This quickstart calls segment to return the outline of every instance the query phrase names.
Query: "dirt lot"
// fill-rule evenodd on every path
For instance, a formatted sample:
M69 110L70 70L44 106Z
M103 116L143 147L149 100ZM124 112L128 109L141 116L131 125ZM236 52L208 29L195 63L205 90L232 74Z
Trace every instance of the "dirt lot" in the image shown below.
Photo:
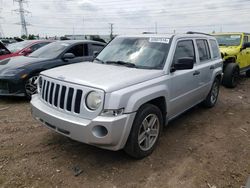
M218 188L225 187L239 188L245 184L250 174L250 79L243 79L239 87L233 91L222 87L217 107L211 109L195 108L186 113L165 128L159 144L156 150L150 157L137 161L130 158L122 151L114 152L103 150L76 142L49 130L31 118L29 102L19 98L0 98L0 187L105 187L109 188L130 187L146 187L192 188L196 187L207 188L214 186ZM78 177L74 175L74 168L78 168L83 171Z

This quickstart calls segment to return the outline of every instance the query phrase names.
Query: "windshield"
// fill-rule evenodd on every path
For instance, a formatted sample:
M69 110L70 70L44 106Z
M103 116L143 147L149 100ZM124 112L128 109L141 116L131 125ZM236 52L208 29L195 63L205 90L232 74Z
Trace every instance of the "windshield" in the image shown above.
M235 34L231 34L233 35L219 35L215 36L218 42L219 46L239 46L241 43L241 35Z
M19 42L11 44L8 45L8 50L13 53L16 52L20 51L21 50L22 50L27 47L35 41L21 41L23 42Z
M42 58L46 58L50 59L58 57L64 50L70 46L70 44L66 42L54 42L52 43L51 43L37 50L29 55L29 57Z
M108 63L112 62L112 64L123 65L125 66L129 64L135 65L130 67L142 68L157 69L162 69L163 67L169 50L170 42L169 38L161 38L157 37L147 38L121 38L117 37L107 47L103 49L94 62L103 63Z

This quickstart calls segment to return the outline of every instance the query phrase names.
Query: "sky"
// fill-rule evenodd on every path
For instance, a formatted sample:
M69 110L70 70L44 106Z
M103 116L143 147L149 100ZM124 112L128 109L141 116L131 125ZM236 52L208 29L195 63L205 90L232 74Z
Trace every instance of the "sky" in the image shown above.
M28 33L43 36L63 36L66 34L93 34L106 35L110 34L110 23L113 23L113 30L114 34L136 34L144 32L173 33L182 33L188 31L213 32L211 31L235 32L239 31L250 32L250 0L157 0L104 0L27 0L23 7L28 11L25 15L26 21L29 23L28 28ZM0 0L0 24L5 37L20 36L21 34L20 18L15 10L18 9L18 3L11 0Z

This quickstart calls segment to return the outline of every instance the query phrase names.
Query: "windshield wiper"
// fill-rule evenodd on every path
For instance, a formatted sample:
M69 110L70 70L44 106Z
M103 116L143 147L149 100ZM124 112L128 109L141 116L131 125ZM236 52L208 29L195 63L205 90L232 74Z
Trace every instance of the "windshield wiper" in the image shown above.
M138 67L134 64L129 62L119 61L107 61L104 63L109 64L116 64L125 66L130 67L136 68Z
M103 64L104 64L104 61L103 61L98 58L93 59L100 62Z

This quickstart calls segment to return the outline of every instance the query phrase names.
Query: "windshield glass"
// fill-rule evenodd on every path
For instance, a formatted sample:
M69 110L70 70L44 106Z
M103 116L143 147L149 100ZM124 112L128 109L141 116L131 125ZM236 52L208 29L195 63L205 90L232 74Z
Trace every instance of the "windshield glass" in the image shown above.
M219 46L239 46L241 42L241 35L234 34L232 35L219 35L215 36L219 44Z
M166 58L168 54L170 43L169 38L154 37L150 38L121 38L117 37L108 46L103 49L94 62L103 63L107 63L112 62L112 64L123 65L133 64L136 66L129 66L132 67L141 68L158 69L162 69L165 63Z
M8 50L13 53L16 52L20 51L21 50L22 50L27 47L35 41L21 41L23 42L19 42L11 44L8 45Z
M50 59L58 57L64 50L70 46L70 44L66 42L54 42L52 43L51 43L37 50L29 55L29 57L42 58L46 58Z

